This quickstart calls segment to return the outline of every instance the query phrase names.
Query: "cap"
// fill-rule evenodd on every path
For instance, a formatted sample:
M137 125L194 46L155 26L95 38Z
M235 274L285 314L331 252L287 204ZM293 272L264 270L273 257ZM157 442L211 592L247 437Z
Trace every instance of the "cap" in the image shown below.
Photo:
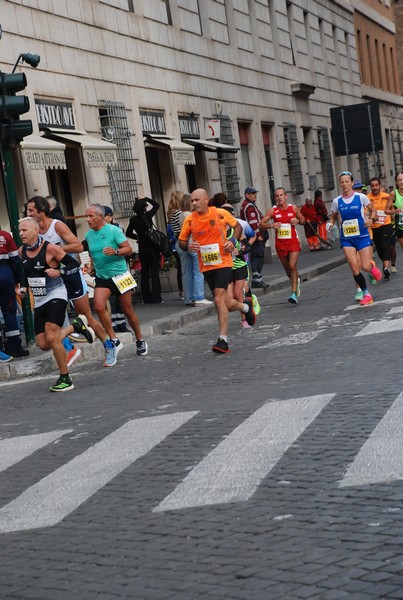
M252 187L246 187L245 190L245 195L248 194L253 194L258 192L258 190L256 188Z
M113 215L113 211L111 207L104 205L103 208L104 208L105 216L108 215L112 216Z
M354 180L352 188L355 189L361 188L363 187L363 183L359 180Z

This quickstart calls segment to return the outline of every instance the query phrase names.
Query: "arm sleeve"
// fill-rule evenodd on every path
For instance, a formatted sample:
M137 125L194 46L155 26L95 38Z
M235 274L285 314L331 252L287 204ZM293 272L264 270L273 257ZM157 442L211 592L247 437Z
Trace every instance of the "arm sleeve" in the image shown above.
M131 239L137 240L137 235L134 225L133 217L132 217L126 230L126 237L130 238Z
M9 265L13 273L14 278L16 283L20 283L22 279L22 264L21 260L19 256L17 247L13 238L9 233L6 236L8 257Z
M260 233L259 232L259 220L260 222L259 214L255 207L250 205L246 207L245 214L246 219L256 234Z
M150 198L146 198L147 202L152 205L152 207L149 211L145 211L151 221L153 217L157 212L160 206L159 203L154 200Z

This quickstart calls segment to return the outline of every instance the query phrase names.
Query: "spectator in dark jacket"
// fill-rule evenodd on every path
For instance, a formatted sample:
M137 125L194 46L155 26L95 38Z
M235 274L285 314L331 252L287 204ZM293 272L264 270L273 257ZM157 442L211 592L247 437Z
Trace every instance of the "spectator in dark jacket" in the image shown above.
M320 190L316 190L314 194L314 207L318 217L318 233L320 237L326 240L327 236L326 223L329 219L327 208L322 198L322 193ZM327 245L322 245L322 249L327 249Z
M138 241L139 251L139 257L141 265L141 291L144 303L162 303L161 290L161 285L159 276L160 268L160 260L161 256L160 251L155 248L146 236L146 232L151 226L153 217L157 212L159 208L159 203L149 198L139 198L134 202L133 209L134 215L130 220L126 233L127 237ZM147 203L151 204L151 208L147 210ZM150 277L151 279L151 289L150 286Z

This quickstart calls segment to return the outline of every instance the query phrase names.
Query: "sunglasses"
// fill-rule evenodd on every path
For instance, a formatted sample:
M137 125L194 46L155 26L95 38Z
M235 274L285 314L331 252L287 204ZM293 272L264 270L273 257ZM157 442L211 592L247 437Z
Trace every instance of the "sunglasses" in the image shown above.
M350 176L351 178L353 177L351 172L349 171L343 171L339 174L339 178L344 175Z

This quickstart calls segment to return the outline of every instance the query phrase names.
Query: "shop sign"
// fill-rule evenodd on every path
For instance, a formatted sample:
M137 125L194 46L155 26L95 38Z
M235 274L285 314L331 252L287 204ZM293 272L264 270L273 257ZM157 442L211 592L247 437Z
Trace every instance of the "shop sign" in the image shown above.
M44 169L54 169L58 168L63 169L67 169L64 150L23 149L23 155L27 168L31 170Z
M75 125L73 107L71 103L46 100L39 100L35 99L35 107L37 116L37 120L40 131L41 130L48 128L75 129Z
M211 119L205 121L205 138L206 140L213 139L219 139L220 137L220 120L218 119Z
M200 133L198 119L189 115L190 116L179 116L179 125L180 133L182 138L186 138L195 139L200 138Z
M173 162L173 164L178 165L192 165L196 163L195 159L194 150L181 150L183 149L178 150L172 149L171 151Z
M140 114L143 134L166 134L166 126L164 114L163 112L140 111Z
M94 168L111 166L115 166L117 163L117 156L115 150L95 150L85 149L83 150L86 163L89 167Z

